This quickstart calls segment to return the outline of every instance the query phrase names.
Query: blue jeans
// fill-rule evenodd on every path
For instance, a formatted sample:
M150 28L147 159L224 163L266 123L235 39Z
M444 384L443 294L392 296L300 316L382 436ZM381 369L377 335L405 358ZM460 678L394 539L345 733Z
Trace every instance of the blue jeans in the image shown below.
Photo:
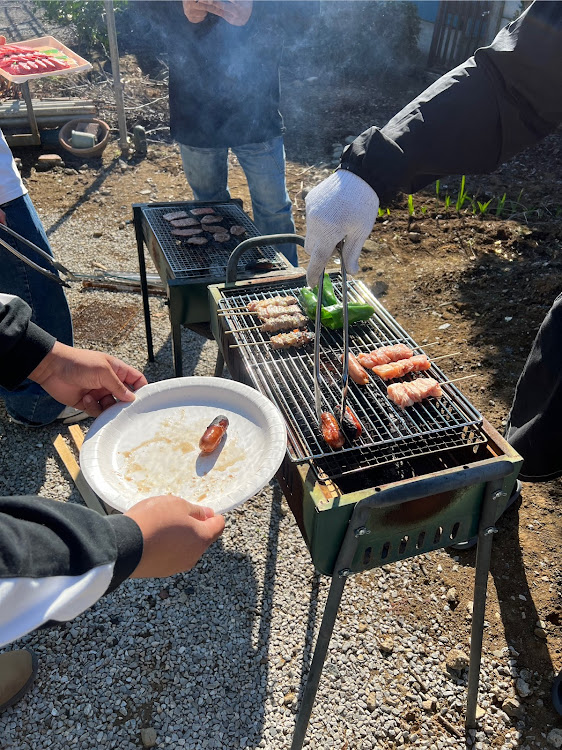
M291 202L287 191L285 177L285 154L283 138L279 136L269 141L232 147L246 176L251 197L254 222L262 234L282 234L295 232ZM180 144L180 148L185 174L196 200L205 202L229 200L231 196L228 188L228 147L208 148L195 148ZM296 244L277 246L294 266L298 266Z
M16 295L23 299L32 308L32 321L64 343L72 346L73 338L70 310L62 287L45 277L17 258L0 245L0 292ZM54 421L65 406L50 397L37 383L26 380L12 392L0 388L0 396L4 401L8 413L23 422L43 425ZM52 255L48 240L40 220L28 194L0 206L6 215L6 225ZM52 266L37 253L2 230L0 224L0 236L20 252L38 264L53 272Z

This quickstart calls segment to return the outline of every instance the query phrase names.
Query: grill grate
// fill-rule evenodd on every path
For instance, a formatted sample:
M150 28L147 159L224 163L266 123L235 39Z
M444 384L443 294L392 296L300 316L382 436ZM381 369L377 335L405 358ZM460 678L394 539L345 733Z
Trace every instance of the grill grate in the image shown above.
M287 423L292 460L299 463L314 459L317 467L333 478L360 470L422 455L487 442L481 427L483 418L453 384L444 385L442 399L429 399L406 410L401 410L387 398L385 382L371 372L368 386L359 386L350 381L348 403L362 424L364 433L352 445L347 441L343 449L334 451L325 444L318 428L314 404L313 361L312 346L299 349L273 350L269 344L269 336L259 330L241 331L258 320L250 316L238 316L227 311L232 307L244 309L251 300L292 293L299 289L299 282L261 287L259 292L240 294L240 290L224 290L218 309L223 309L226 325L236 333L228 336L228 342L259 344L228 350L227 358L238 352L258 388L278 405ZM418 352L422 350L359 281L351 280L349 286L349 302L368 302L375 307L375 314L370 320L350 327L350 348L353 353L366 352L380 346L403 343ZM331 412L341 399L341 354L343 350L342 334L322 328L321 364L323 408ZM433 364L427 374L442 383L448 378ZM341 278L332 276L336 294L341 301ZM315 330L311 320L309 330Z
M212 233L202 233L209 240L205 246L187 244L187 237L183 238L175 237L170 233L173 228L169 222L163 218L165 214L178 210L184 210L189 214L190 208L200 207L204 204L193 202L183 202L164 206L143 206L141 211L161 250L171 271L172 278L183 279L208 277L224 279L228 260L232 252L242 240L260 235L259 230L239 206L234 203L208 204L224 219L219 223L227 229L236 224L243 226L246 230L246 234L241 236L231 236L229 241L222 243L214 242ZM287 263L279 251L270 245L246 251L239 262L238 269L241 274L248 271L275 270L286 268Z

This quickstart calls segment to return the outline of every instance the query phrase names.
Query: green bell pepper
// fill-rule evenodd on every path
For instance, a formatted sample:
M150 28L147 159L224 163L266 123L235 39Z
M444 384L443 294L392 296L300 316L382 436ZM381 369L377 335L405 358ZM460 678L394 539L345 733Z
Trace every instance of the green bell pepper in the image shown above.
M328 273L324 273L324 280L323 287L322 302L323 306L328 306L333 305L338 303L337 297L336 297L331 279ZM318 286L316 286L313 291L316 296L318 296Z
M338 330L343 328L343 306L340 302L322 308L321 313L321 321L324 326L331 330ZM348 305L348 317L350 325L355 322L367 320L374 314L374 308L367 304L352 303ZM299 294L301 304L307 316L314 321L316 316L317 296L311 288L302 288Z

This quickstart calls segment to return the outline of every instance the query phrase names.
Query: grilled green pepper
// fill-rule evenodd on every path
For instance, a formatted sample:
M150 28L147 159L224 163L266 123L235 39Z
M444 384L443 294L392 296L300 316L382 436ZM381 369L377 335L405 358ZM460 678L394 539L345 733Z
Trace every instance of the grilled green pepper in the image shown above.
M322 299L323 306L328 306L333 305L338 303L334 290L332 282L329 274L325 273L324 277ZM318 296L318 286L316 286L313 291L316 296Z
M321 315L322 324L331 330L343 329L343 305L339 303L327 307L323 307ZM367 304L362 304L352 303L348 305L348 320L350 325L355 322L364 321L370 318L374 312L374 308Z
M341 302L321 308L321 321L324 326L331 330L343 329L343 306ZM367 304L362 304L352 303L348 305L348 314L349 324L369 319L374 314L374 308ZM300 290L300 302L306 314L311 320L315 320L316 315L317 295L309 288L304 288Z

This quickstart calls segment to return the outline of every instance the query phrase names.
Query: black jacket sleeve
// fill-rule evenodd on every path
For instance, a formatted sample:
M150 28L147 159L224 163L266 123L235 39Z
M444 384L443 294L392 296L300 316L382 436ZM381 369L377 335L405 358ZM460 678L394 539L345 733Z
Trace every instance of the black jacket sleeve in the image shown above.
M55 342L55 338L31 322L31 309L24 301L17 297L4 294L0 294L0 385L7 389L13 389L27 377L51 350Z
M34 497L17 496L13 497L0 497L0 647L51 621L64 621L72 619L96 602L102 595L114 589L133 572L141 558L143 546L142 532L134 520L124 515L104 517L82 506Z
M444 175L488 173L515 154L552 132L562 120L562 2L535 2L516 20L502 30L490 46L477 50L474 56L441 78L404 108L381 129L373 127L361 134L343 153L341 167L357 174L374 189L383 204L400 191L412 193Z

